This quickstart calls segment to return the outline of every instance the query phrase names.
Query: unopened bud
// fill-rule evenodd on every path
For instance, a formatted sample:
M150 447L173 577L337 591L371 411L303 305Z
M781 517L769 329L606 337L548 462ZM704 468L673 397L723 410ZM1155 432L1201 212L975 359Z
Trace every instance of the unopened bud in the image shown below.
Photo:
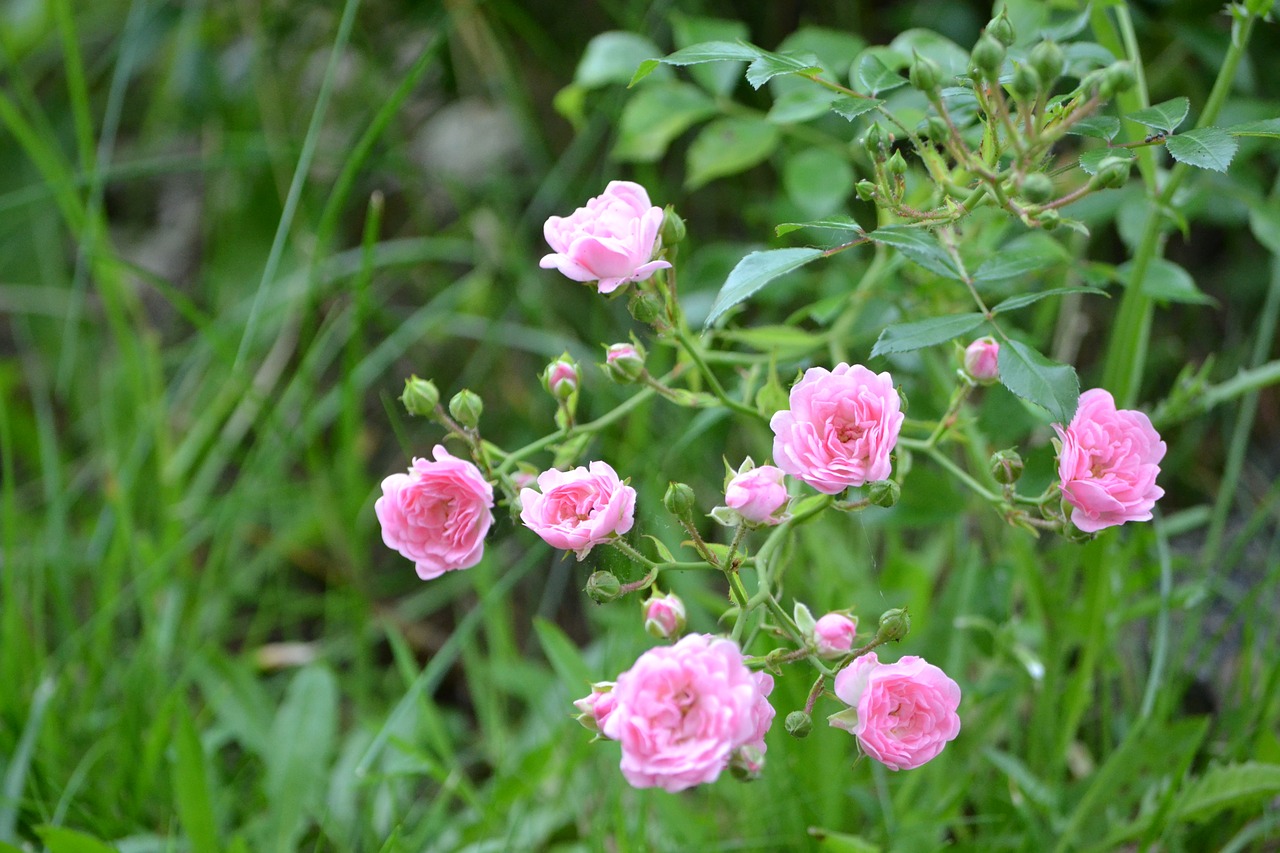
M592 692L587 696L574 701L573 704L579 712L576 718L580 724L593 733L600 734L604 723L608 716L616 706L616 702L612 692L614 686L614 682L599 682L592 684Z
M873 160L878 161L883 160L885 156L885 148L886 140L884 132L879 124L877 123L871 125L864 139L864 144L869 154Z
M964 355L964 369L966 374L976 382L984 384L995 382L999 377L998 359L999 355L999 345L990 335L976 340L967 346Z
M1041 204L1051 199L1055 191L1053 180L1047 174L1036 172L1024 176L1020 188L1021 195L1028 201L1034 204Z
M884 612L880 618L878 631L875 638L877 643L892 642L900 641L909 633L911 625L910 618L906 608L896 608Z
M998 76L1004 61L1006 50L1005 45L998 39L988 32L983 34L975 44L970 57L972 67L979 71L986 79L995 80Z
M1136 83L1136 76L1132 65L1127 61L1117 61L1104 70L1104 79L1109 89L1115 93L1122 93L1133 87Z
M673 206L669 205L665 208L661 231L662 243L667 246L674 246L685 238L687 231L683 220L674 210Z
M1047 231L1055 230L1061 223L1061 216L1058 210L1054 209L1048 209L1036 214L1035 221L1040 227Z
M865 201L872 201L875 196L875 185L872 181L866 180L861 180L856 185L856 192L859 199Z
M877 480L868 484L868 499L872 505L884 507L892 507L898 502L901 492L901 486L894 480Z
M927 136L930 140L940 143L945 141L950 135L950 128L945 120L938 116L931 116L926 120L925 131Z
M895 151L888 161L888 171L892 174L899 176L905 175L908 170L907 164L900 151Z
M590 598L598 603L606 603L614 600L619 597L621 590L621 584L618 578L609 571L595 571L587 580L585 591Z
M1031 101L1038 97L1042 88L1042 82L1040 76L1036 70L1028 64L1017 64L1009 87L1012 93L1019 101Z
M788 714L784 722L784 726L787 733L796 738L804 738L812 731L812 720L811 715L801 710L797 710Z
M988 23L985 32L991 35L1006 47L1011 46L1015 40L1015 33L1011 22L1003 8L999 15Z
M405 390L400 398L408 414L418 416L432 416L439 401L439 392L433 382L413 375L405 383Z
M645 353L641 346L631 343L616 343L607 347L605 369L613 380L623 384L633 383L639 380L644 372L644 365Z
M678 518L683 519L691 517L696 505L696 499L692 488L686 484L678 482L671 482L664 496L663 502L666 509Z
M732 757L729 764L729 769L733 777L739 781L748 782L758 780L764 765L764 756L757 748L748 745L739 748Z
M936 93L940 86L943 74L939 63L915 53L908 71L908 75L911 85L917 89L928 94Z
M1065 66L1065 56L1061 47L1051 40L1046 40L1035 46L1028 57L1030 65L1034 68L1045 85L1051 87L1062 73Z
M478 424L483 411L483 404L481 398L475 393L468 389L464 389L452 397L449 403L449 411L452 417L464 427L475 428Z
M1016 450L1010 448L995 452L990 459L990 470L993 477L997 482L1003 485L1012 485L1018 481L1022 474L1024 467L1023 460Z
M540 378L545 389L558 401L566 401L577 391L580 377L577 363L566 353L559 358L551 362L544 370Z
M673 593L659 594L655 591L653 595L641 604L645 632L656 639L664 640L676 638L683 632L686 625L686 609L680 598Z
M1092 179L1096 186L1106 188L1117 188L1123 186L1128 180L1132 163L1128 158L1111 156L1103 159L1099 164L1098 169Z
M655 294L635 289L632 293L627 307L634 318L641 323L652 324L661 317L663 306L661 298Z

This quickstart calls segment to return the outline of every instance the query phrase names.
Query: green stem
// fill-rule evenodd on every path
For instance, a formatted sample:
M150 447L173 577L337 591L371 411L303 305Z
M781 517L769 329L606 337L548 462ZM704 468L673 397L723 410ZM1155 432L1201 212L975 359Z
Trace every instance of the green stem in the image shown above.
M675 325L675 335L681 346L694 362L700 372L704 377L713 394L727 407L736 412L756 418L767 423L769 419L756 409L739 402L730 398L721 384L703 357L701 347L690 336L682 320Z
M607 543L625 555L633 561L642 565L651 570L655 570L660 564L647 558L623 539L620 538L611 540Z
M594 433L614 423L657 392L651 388L644 388L630 398L595 420L574 427L574 433ZM505 473L519 460L548 447L565 438L565 432L557 431L508 453L496 470L497 475Z

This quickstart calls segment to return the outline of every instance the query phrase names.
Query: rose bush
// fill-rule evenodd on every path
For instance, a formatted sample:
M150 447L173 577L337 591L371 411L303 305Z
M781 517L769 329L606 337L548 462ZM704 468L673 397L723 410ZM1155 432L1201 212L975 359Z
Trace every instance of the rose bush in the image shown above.
M634 520L635 490L621 481L612 467L603 461L593 461L586 467L579 467L567 472L550 469L540 474L536 480L540 491L529 488L522 489L519 494L521 505L520 518L525 525L553 547L575 552L580 561L595 547L630 531Z
M664 215L662 209L651 204L646 190L640 185L625 181L611 181L601 195L593 198L568 217L551 216L544 224L544 235L553 252L543 257L540 262L541 268L555 268L572 280L582 282L596 281L599 293L608 294L627 282L646 280L657 270L672 266L665 260L652 260Z

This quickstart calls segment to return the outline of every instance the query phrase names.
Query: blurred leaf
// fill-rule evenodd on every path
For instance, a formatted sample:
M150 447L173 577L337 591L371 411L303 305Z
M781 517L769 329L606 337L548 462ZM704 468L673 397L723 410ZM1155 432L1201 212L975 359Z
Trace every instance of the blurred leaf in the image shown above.
M1118 148L1095 148L1080 154L1079 162L1082 169L1089 175L1095 175L1102 160L1112 156L1133 160L1135 156L1132 149Z
M882 331L871 352L873 358L882 355L907 352L945 342L968 332L985 322L985 315L977 312L932 318L889 326Z
M973 274L973 281L978 282L989 282L1022 277L1030 274L1046 272L1062 264L1066 257L1066 252L1052 237L1042 240L1026 240L1016 247L996 249L996 253L983 262Z
M616 160L649 162L659 160L673 140L693 125L715 114L717 109L714 101L700 89L691 84L676 81L647 86L637 92L627 103L620 118L618 140L610 155Z
M760 163L774 151L781 137L776 126L760 118L750 117L728 117L718 119L705 126L694 139L688 151L686 183L691 190L712 180L741 172Z
M1070 135L1079 135L1111 141L1119 132L1121 127L1119 119L1113 116L1097 115L1087 117L1072 125L1067 132Z
M999 314L1025 307L1046 298L1074 293L1085 293L1094 295L1109 296L1105 291L1090 287L1067 287L1051 289L1037 293L1023 294L1011 297L1003 301L991 309L992 314Z
M320 805L338 725L338 688L333 674L323 666L313 665L300 670L290 682L271 728L271 736L264 755L265 770L263 789L272 807L267 836L272 849L292 849L304 827L306 816Z
M1079 380L1073 367L1051 361L1033 348L1018 341L1010 341L1000 345L998 364L1001 383L1014 394L1046 409L1058 423L1068 424L1075 412L1079 396Z
M835 216L807 222L795 222L781 223L775 227L775 235L780 236L804 228L810 228L857 232L862 234L862 229L859 223L851 217L845 216Z
M822 250L810 248L786 248L774 250L753 252L742 259L732 270L718 294L705 323L705 327L709 327L726 311L751 296L773 280L814 260L823 254Z
M681 49L708 42L720 42L737 43L746 41L751 33L744 22L734 20L673 13L671 17L672 33L676 47ZM737 61L696 65L690 68L690 74L698 85L716 95L729 95L742 77L743 65Z
M765 325L741 329L728 329L719 333L721 338L745 345L759 352L767 353L772 352L783 358L797 356L811 351L821 346L824 340L822 336L790 325Z
M810 84L783 93L775 99L766 117L771 122L778 124L801 123L826 114L831 108L832 103L839 97L835 92Z
M868 49L857 59L855 75L862 88L873 96L899 87L908 83L907 79L893 69L905 67L907 63L906 58L887 48L873 47Z
M43 825L36 828L36 833L47 848L48 853L118 853L115 848L90 835L59 826Z
M574 82L589 89L613 83L629 83L638 65L650 58L662 54L661 49L650 40L634 33L622 31L608 31L595 36L587 45L574 74Z
M1081 11L1064 19L1059 20L1055 23L1042 27L1039 32L1041 38L1061 42L1065 41L1081 32L1089 22L1091 11L1090 4L1086 3Z
M1214 767L1193 782L1187 790L1180 795L1174 806L1174 815L1181 820L1203 821L1213 817L1223 810L1243 804L1274 797L1280 793L1280 765L1251 762Z
M1265 200L1259 200L1250 204L1250 228L1255 238L1272 253L1280 253L1280 198L1272 197Z
M816 827L809 827L809 835L818 841L818 850L831 853L881 853L881 847L859 836L842 833Z
M838 210L854 188L855 176L852 167L846 158L827 149L816 147L807 147L787 158L783 168L783 186L790 200L806 213L815 216L822 216Z
M987 759L1009 778L1010 783L1043 809L1050 813L1057 812L1059 794L1052 785L1047 784L1033 773L1024 763L1015 756L989 747L983 754Z
M934 30L923 28L912 28L902 32L890 42L888 49L905 58L910 58L917 54L938 64L942 69L944 87L955 82L948 78L968 72L969 58L968 52L952 41Z
M1215 304L1214 300L1198 289L1189 273L1176 263L1160 258L1153 258L1139 287L1150 298L1174 302L1203 304ZM1127 285L1130 281L1133 261L1129 261L1117 267L1116 272L1120 282Z
M1082 77L1090 71L1108 66L1116 62L1117 57L1107 49L1095 43L1086 41L1066 44L1062 45L1064 56L1066 61L1065 74L1069 76Z
M1280 138L1280 118L1274 118L1234 126L1226 129L1231 136L1253 136L1269 138Z
M176 713L176 730L174 734L174 759L172 774L175 804L182 828L193 853L218 853L220 848L211 795L209 773L202 744L185 702L178 701Z
M1171 134L1185 119L1189 112L1189 99L1185 97L1178 97L1159 104L1137 111L1124 117L1130 120L1147 126L1158 132L1165 134Z
M924 229L900 225L892 225L879 228L867 234L868 239L891 246L902 252L905 256L934 273L949 278L963 281L964 277L954 260L942 246L934 234Z
M885 102L875 98L861 98L848 96L837 99L830 104L830 109L850 121L864 114L872 111Z
M1225 173L1238 148L1238 141L1225 130L1215 127L1205 127L1167 138L1165 144L1171 156L1177 161L1201 168Z
M555 671L561 682L569 686L571 690L588 686L599 679L593 677L578 648L557 625L541 617L535 617L534 627L544 654Z

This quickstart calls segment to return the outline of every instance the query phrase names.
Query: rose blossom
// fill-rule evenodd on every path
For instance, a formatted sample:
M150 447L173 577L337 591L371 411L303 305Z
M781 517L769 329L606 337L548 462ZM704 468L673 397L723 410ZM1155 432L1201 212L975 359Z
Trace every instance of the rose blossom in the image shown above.
M618 676L613 692L614 708L602 725L605 736L620 742L622 748L621 769L626 780L635 787L660 787L672 793L716 779L741 750L741 759L758 767L766 748L764 737L775 715L766 698L774 686L770 675L748 671L737 645L730 640L694 633L671 645L645 651L630 669Z
M580 712L577 718L579 723L591 731L601 733L603 725L615 708L615 701L613 692L614 682L599 682L592 685L592 692L587 696L574 701L573 704Z
M1102 389L1091 389L1080 396L1077 412L1066 429L1054 424L1061 441L1058 467L1063 497L1072 507L1071 521L1079 529L1089 533L1127 522L1151 520L1154 503L1165 493L1155 482L1166 447L1145 413L1131 410L1117 410L1112 394Z
M769 423L774 435L773 455L780 469L827 494L836 494L845 488L887 478L891 471L890 454L894 448L904 416L900 410L900 399L888 372L876 374L862 366L841 363L831 371L818 367L810 368L790 392L790 409L776 412Z
M634 182L614 181L608 184L604 192L568 217L550 216L544 226L544 235L553 252L540 259L541 268L555 268L572 280L582 282L598 281L598 292L607 294L629 281L643 281L659 269L672 266L665 260L651 260L664 216L663 209L651 205L646 189Z
M857 628L857 620L841 613L832 612L823 616L816 621L813 632L816 650L820 657L838 657L852 650Z
M999 376L998 362L999 344L992 338L988 336L976 340L969 344L964 353L964 370L974 380L981 383L995 382Z
M655 591L651 596L641 604L645 631L656 639L670 639L682 633L686 625L687 615L685 606L680 598L673 593L659 594Z
M767 525L776 525L787 519L785 509L790 499L783 481L785 475L782 470L773 466L765 465L736 474L729 482L726 488L726 504L748 522Z
M629 531L633 524L635 490L621 482L613 468L605 462L598 461L566 472L550 469L540 474L537 479L540 492L527 487L520 492L522 522L553 547L574 551L580 561L595 547Z
M437 577L446 571L473 567L482 557L484 538L494 520L490 508L494 505L492 488L475 465L450 455L442 445L433 448L434 461L414 457L410 472L390 475L382 481L383 496L376 501L375 508L385 543L415 563L418 575L425 580Z
M856 735L863 752L894 770L916 768L936 757L947 743L956 737L960 729L960 720L956 712L961 696L958 685L937 667L916 656L904 656L894 664L881 664L872 652L856 659L835 676L835 695L851 707L829 717L830 724Z

